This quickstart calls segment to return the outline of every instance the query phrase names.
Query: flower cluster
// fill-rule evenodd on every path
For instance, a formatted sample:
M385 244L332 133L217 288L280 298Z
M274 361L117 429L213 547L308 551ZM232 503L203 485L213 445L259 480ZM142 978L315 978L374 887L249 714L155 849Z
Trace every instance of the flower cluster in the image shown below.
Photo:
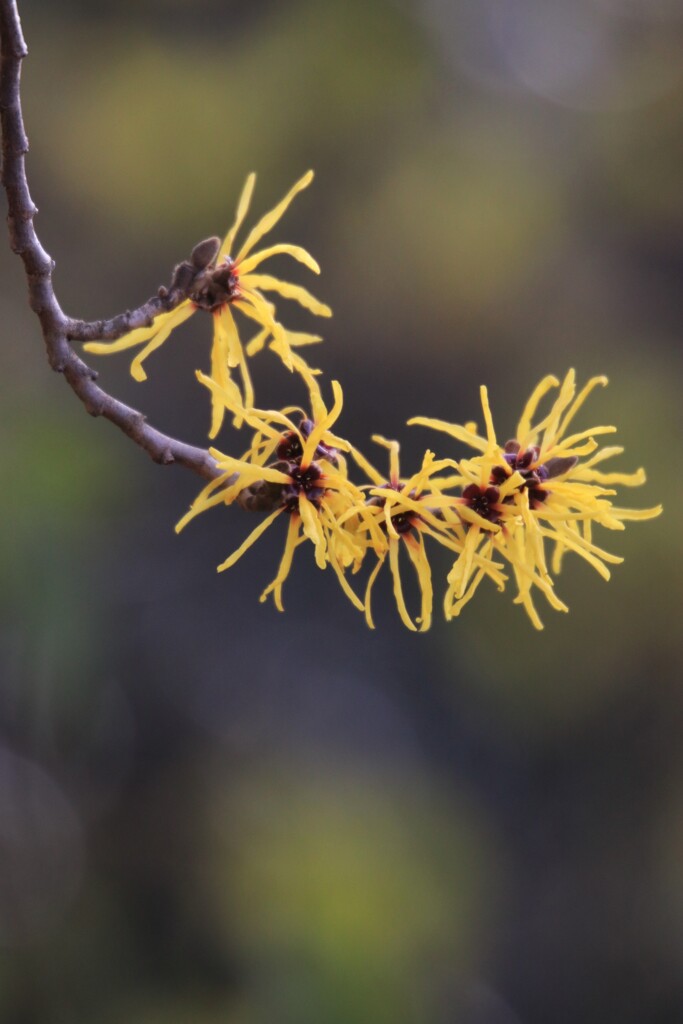
M615 432L614 426L600 426L573 432L574 419L592 390L608 382L605 377L593 377L578 393L573 369L562 380L547 375L529 397L512 439L501 443L496 435L485 386L480 389L484 429L418 416L407 422L445 434L475 452L459 457L438 457L428 449L415 473L401 472L398 442L377 435L372 439L388 452L388 473L382 473L350 442L332 432L343 408L342 388L334 381L330 408L324 401L317 375L296 350L321 338L284 329L264 291L295 300L317 316L331 316L330 309L301 287L255 271L264 260L279 253L289 255L317 274L320 267L303 248L283 243L253 250L282 217L295 195L312 181L308 171L271 212L262 217L233 256L235 239L249 208L255 179L250 174L239 201L235 221L223 242L213 238L195 248L191 261L177 268L176 283L186 295L173 310L114 342L89 343L88 351L107 353L142 347L131 363L131 374L144 381L143 361L168 338L172 330L199 309L213 314L211 373L196 372L211 397L211 438L215 438L228 412L235 427L251 431L251 444L238 459L211 447L217 475L202 491L176 529L214 506L235 504L266 516L217 570L229 569L276 519L287 521L285 546L276 576L260 596L263 602L271 593L278 609L283 610L282 591L297 548L310 542L318 568L330 566L344 592L372 628L371 594L382 566L388 561L399 616L408 629L424 631L432 624L434 585L429 551L443 549L441 560L448 560L443 599L446 619L457 617L486 577L502 592L510 582L515 588L514 601L522 605L536 628L543 627L533 598L542 596L554 610L568 610L554 589L566 552L576 553L608 580L611 566L623 560L594 542L594 526L623 531L625 521L659 516L662 506L636 510L614 505L615 487L643 485L645 473L604 472L603 463L623 452L619 446L601 447L596 439ZM264 410L257 408L247 358L267 347L304 380L309 394L310 409ZM411 562L419 595L419 615L409 613L401 573L401 560ZM233 309L258 325L259 332L245 345L240 339ZM369 568L362 595L351 581L368 562ZM542 414L538 406L555 388L555 398ZM350 462L363 478L356 482L349 475Z
M309 185L313 178L313 171L308 171L275 207L258 221L234 256L232 254L236 238L250 207L255 181L254 173L248 176L238 203L234 221L224 240L210 239L195 248L190 263L181 264L177 282L188 295L175 308L156 317L150 326L136 329L113 342L90 342L83 347L94 354L110 354L142 346L130 365L131 374L138 382L147 379L143 363L151 353L162 346L174 329L199 310L211 313L213 322L213 341L211 351L211 377L225 388L235 387L230 371L239 368L242 384L242 402L247 407L253 406L254 394L247 359L267 346L277 354L289 370L294 369L295 359L293 348L321 341L320 335L287 331L275 317L275 309L262 292L274 292L301 305L315 315L330 318L332 310L302 287L256 271L265 260L280 254L289 255L318 275L321 270L313 257L302 247L285 243L275 244L254 252L255 247L278 223L297 194ZM258 332L244 347L239 335L233 309L258 326ZM213 402L210 435L213 439L220 429L225 408L218 402Z
M564 553L571 550L590 563L606 581L610 576L608 565L624 561L593 543L594 524L610 530L624 530L624 521L655 518L663 511L661 505L637 511L613 505L614 485L635 486L646 482L643 468L634 473L605 472L595 467L624 451L620 446L600 447L595 437L616 432L616 427L603 425L573 433L567 433L576 414L594 388L607 385L607 377L592 377L577 395L574 370L570 370L562 382L552 376L545 377L531 394L518 423L515 437L501 445L497 440L485 386L480 389L486 436L477 435L474 423L461 426L419 416L408 422L439 430L475 449L477 455L460 461L460 476L452 482L460 487L458 518L468 523L464 552L450 570L445 600L446 618L456 616L475 592L484 575L474 560L474 554L499 555L511 568L517 589L516 602L522 604L536 628L543 627L533 602L534 591L541 593L555 610L566 611L566 606L556 595L546 556L546 540L551 548L551 571L559 574ZM536 419L539 402L551 389L560 387L556 399L544 416Z

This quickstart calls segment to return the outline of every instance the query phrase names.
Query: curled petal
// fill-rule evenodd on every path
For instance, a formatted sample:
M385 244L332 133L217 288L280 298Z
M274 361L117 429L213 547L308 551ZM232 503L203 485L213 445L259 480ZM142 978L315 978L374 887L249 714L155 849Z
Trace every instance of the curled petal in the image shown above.
M278 243L253 254L239 263L238 268L241 275L248 274L268 258L280 254L289 255L304 265L314 273L320 274L320 267L316 260L302 247L286 243Z
M270 211L259 220L246 239L236 258L236 262L241 262L253 248L256 243L270 231L282 217L297 194L309 185L314 176L313 171L309 170L302 178L298 180L281 201Z

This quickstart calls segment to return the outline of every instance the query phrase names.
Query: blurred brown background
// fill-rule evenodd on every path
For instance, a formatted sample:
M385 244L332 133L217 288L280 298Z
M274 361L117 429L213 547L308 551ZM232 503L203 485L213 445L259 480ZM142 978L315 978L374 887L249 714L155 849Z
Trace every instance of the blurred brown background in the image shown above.
M402 438L406 467L414 466L427 435L403 425L415 413L460 421L478 416L478 384L488 383L501 436L507 437L532 386L546 372L608 373L611 388L592 397L580 424L618 423L625 470L645 464L650 482L623 503L665 506L665 517L604 540L627 559L608 585L571 557L559 582L571 614L542 610L547 629L538 635L509 597L483 590L459 620L417 637L401 629L386 578L377 584L375 633L303 550L285 590L286 615L256 600L275 570L284 537L275 528L226 576L213 571L253 525L239 510L207 513L178 538L172 528L201 485L188 472L157 468L107 423L90 420L46 364L18 260L0 249L2 529L0 533L0 1021L9 1024L679 1024L683 1019L683 816L680 384L683 317L683 2L672 0L303 0L241 4L224 0L21 0L30 56L24 66L25 116L32 144L28 165L41 238L57 262L55 285L68 314L109 316L146 299L201 237L226 230L245 174L259 172L255 211L265 210L309 165L318 171L314 186L296 201L277 237L307 245L324 266L314 289L336 312L312 361L345 385L346 407L338 430L368 450L372 431ZM208 323L197 316L148 362L150 381L134 384L125 356L96 361L105 384L175 435L204 444L209 407L192 371L208 367ZM300 385L266 354L254 366L258 395L265 405L302 401ZM310 330L314 321L292 308L285 322ZM238 455L244 441L226 431L220 446Z

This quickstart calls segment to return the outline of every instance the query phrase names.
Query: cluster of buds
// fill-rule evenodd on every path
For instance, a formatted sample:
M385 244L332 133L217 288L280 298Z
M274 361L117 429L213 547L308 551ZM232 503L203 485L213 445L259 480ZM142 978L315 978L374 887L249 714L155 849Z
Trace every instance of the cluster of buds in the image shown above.
M282 610L282 590L298 547L310 541L318 568L330 566L347 596L372 628L371 594L382 565L388 561L398 613L408 629L426 631L432 620L434 585L427 545L437 544L447 551L451 565L445 579L443 602L447 620L458 615L486 577L501 591L513 579L516 597L538 629L542 624L533 599L541 594L555 610L568 610L554 590L565 552L575 552L607 579L610 565L622 561L593 542L593 526L622 531L626 521L659 516L662 506L636 510L614 506L615 487L644 484L644 470L633 473L607 472L597 467L623 449L599 446L595 438L615 431L607 425L572 433L569 428L592 389L607 382L605 377L593 377L578 394L573 369L562 381L547 375L535 389L523 410L513 440L498 442L485 386L481 390L484 429L419 416L408 422L445 434L474 451L474 455L438 457L427 449L417 471L407 476L400 469L398 442L377 435L372 439L389 452L388 473L380 473L354 445L331 431L342 411L342 386L332 381L333 404L328 408L320 390L318 371L310 368L297 349L322 339L283 328L265 291L298 302L316 316L331 316L331 310L302 287L255 271L261 262L277 254L289 255L317 274L320 267L305 249L282 242L254 252L259 240L276 225L293 199L313 178L309 171L271 212L259 221L233 256L236 235L249 209L255 178L250 174L239 201L235 221L223 242L207 238L175 272L171 286L178 304L151 324L110 343L90 342L85 348L100 354L138 348L130 371L138 381L146 378L142 364L182 321L201 309L214 317L209 373L196 372L211 397L210 438L215 438L229 413L234 427L252 431L250 447L237 459L211 447L218 474L202 491L176 529L213 507L236 505L265 517L217 570L228 570L278 518L287 521L285 547L276 576L261 594ZM247 360L267 347L292 371L300 375L309 391L310 410L263 411L257 407ZM402 582L401 559L413 565L420 594L419 615L409 613ZM241 340L233 310L258 326L258 333L244 345ZM538 414L539 404L552 389L559 389L546 414ZM357 575L370 562L364 587L356 586ZM349 462L362 477L354 482L349 474Z

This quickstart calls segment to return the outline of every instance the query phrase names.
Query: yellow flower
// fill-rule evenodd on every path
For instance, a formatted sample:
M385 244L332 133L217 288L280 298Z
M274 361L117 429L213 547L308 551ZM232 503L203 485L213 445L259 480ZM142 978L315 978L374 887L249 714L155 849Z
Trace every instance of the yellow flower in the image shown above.
M465 548L449 574L446 601L447 617L457 615L476 589L483 575L474 572L473 553L497 551L511 564L519 590L515 601L523 605L536 628L543 628L531 595L535 586L556 610L568 610L555 594L545 555L545 540L554 544L552 572L559 573L564 552L573 550L609 580L609 565L624 561L593 543L593 524L613 530L624 530L624 521L650 519L662 513L661 505L637 511L612 505L613 485L636 486L646 482L643 469L633 473L606 473L595 467L624 450L618 446L600 448L594 437L615 432L615 426L599 426L569 434L568 427L594 387L608 383L605 377L592 377L577 395L574 370L570 370L562 383L552 375L544 378L532 393L518 423L515 438L501 446L496 438L485 386L480 390L487 436L478 435L474 424L460 426L418 416L409 423L428 426L446 433L478 450L478 456L460 462L461 504L456 513L469 524ZM556 386L560 390L548 413L536 420L539 401Z
M231 371L239 366L243 388L242 404L248 408L253 407L254 395L246 357L260 351L270 339L271 347L290 370L295 368L292 348L321 340L318 335L287 331L275 318L274 306L264 297L264 292L273 292L297 302L314 314L325 317L331 316L330 308L316 299L304 288L255 271L266 259L279 254L289 255L319 275L321 269L311 255L300 246L281 243L254 251L255 246L280 220L296 195L311 183L313 172L309 170L273 209L259 220L236 253L232 255L236 237L248 211L255 183L255 174L248 176L239 201L234 222L222 243L217 238L212 250L210 239L196 248L205 254L191 263L180 265L188 269L187 298L171 311L157 316L149 327L137 328L113 342L93 342L85 345L85 350L98 354L110 354L143 345L131 363L130 372L138 382L147 379L143 361L167 340L173 330L200 309L210 312L213 318L213 343L211 353L211 377L227 388ZM242 345L232 311L232 307L259 326L259 332L246 346ZM210 437L216 437L222 422L224 407L214 402Z
M446 469L458 466L450 459L436 461L431 451L426 451L419 471L407 478L401 479L399 461L399 444L375 434L372 439L389 450L389 478L384 477L354 448L351 453L372 482L366 490L366 501L347 511L344 521L353 522L355 534L364 539L364 547L373 549L377 557L377 562L368 580L365 597L366 621L374 629L371 608L371 590L387 555L392 575L394 595L401 620L411 631L417 629L407 609L400 576L399 551L403 545L416 571L421 595L421 611L416 620L420 625L420 631L426 631L431 625L433 597L432 575L425 548L424 538L427 534L444 546L458 553L462 551L466 532L459 522L447 523L443 517L459 499L444 494L444 483L435 475ZM500 575L496 565L476 554L477 565L498 580Z
M361 498L361 492L348 480L343 452L350 450L348 443L330 430L341 412L343 400L341 386L333 380L334 403L329 412L318 393L313 393L313 419L307 418L301 409L289 408L282 411L240 410L229 404L223 406L238 412L255 431L250 448L239 460L210 448L222 474L206 486L176 528L178 532L196 515L214 506L238 501L243 507L270 513L218 568L218 572L230 568L276 519L284 514L289 518L285 548L277 575L261 596L261 602L272 592L278 610L282 610L282 586L290 570L295 549L307 539L314 545L316 564L323 569L330 563L349 599L362 611L364 607L343 574L349 566L359 567L364 550L340 521L347 509ZM302 420L297 425L290 417L298 411ZM205 378L203 382L217 390L215 383Z

